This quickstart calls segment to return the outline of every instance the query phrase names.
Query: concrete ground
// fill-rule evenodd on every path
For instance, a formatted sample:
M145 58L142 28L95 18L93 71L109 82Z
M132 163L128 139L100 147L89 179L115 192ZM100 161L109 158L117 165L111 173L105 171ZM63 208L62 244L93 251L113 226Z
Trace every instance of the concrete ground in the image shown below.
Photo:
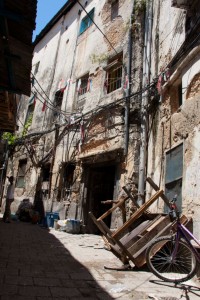
M0 300L38 300L91 299L122 299L144 300L148 299L159 300L175 300L179 299L194 300L200 300L200 282L195 278L186 283L176 286L159 280L145 269L126 271L106 270L103 265L117 267L121 266L121 262L110 252L105 249L101 236L84 234L76 235L70 234L52 229L44 229L37 225L13 221L9 224L5 224L0 219Z

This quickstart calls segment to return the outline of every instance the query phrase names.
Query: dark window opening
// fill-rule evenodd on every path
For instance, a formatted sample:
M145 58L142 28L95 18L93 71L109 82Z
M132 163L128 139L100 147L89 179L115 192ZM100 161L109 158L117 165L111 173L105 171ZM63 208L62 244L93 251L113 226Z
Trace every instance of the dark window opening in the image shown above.
M59 120L61 114L61 110L63 98L64 91L63 90L59 90L55 93L54 104L53 118L53 122L56 122L54 121Z
M37 62L35 66L34 75L36 75L38 73L40 62Z
M116 58L114 58L108 62L108 66L105 69L107 73L106 74L106 78L105 85L107 93L110 93L122 87L122 55L121 55Z
M92 21L94 18L94 7L82 20L81 22L80 33L81 34L88 28L92 25L93 22Z
M26 170L27 160L20 160L19 162L18 171L16 183L16 187L19 188L24 188L25 186L25 178Z
M42 181L44 182L45 181L49 181L50 179L50 164L45 165L47 166L43 166L42 171Z
M111 4L111 20L115 19L118 15L119 11L119 0L113 0Z
M177 205L180 212L182 209L182 186L183 166L183 144L182 144L167 152L166 157L166 163L165 184L165 192L168 198L171 199L175 196L177 196ZM167 211L167 207L165 207L166 212Z

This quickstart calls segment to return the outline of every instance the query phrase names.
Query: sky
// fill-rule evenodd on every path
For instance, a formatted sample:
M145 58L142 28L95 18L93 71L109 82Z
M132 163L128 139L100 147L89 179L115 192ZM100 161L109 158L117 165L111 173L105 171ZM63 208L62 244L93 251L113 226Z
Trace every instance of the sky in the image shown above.
M68 0L38 0L37 9L36 25L36 29L33 33L33 42L35 39L36 35L38 35L41 31L52 18L67 1Z

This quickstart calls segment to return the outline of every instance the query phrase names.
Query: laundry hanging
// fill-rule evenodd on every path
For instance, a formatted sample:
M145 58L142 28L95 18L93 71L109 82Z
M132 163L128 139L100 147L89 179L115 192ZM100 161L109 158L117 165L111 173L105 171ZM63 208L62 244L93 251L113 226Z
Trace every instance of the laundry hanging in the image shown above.
M78 80L77 88L77 92L80 93L81 91L81 79Z
M44 112L46 108L46 100L45 100L42 107L42 112Z
M129 80L128 75L125 76L124 89L128 90L129 88Z

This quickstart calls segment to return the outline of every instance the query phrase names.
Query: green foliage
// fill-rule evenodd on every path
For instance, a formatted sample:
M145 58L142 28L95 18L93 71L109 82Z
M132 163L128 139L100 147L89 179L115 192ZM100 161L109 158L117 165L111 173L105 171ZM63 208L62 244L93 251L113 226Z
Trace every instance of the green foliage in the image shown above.
M13 133L8 132L4 132L2 136L2 140L7 141L10 146L14 145L17 140L17 139L21 138L19 136ZM33 115L32 113L27 120L24 126L22 133L22 137L23 137L27 134L28 130L32 123Z
M28 130L32 123L33 116L33 112L32 114L30 114L24 126L23 133L22 131L22 136L25 136L27 134Z
M8 143L8 145L13 145L15 142L17 138L17 136L13 133L8 132L4 132L2 136L2 140L9 142Z

